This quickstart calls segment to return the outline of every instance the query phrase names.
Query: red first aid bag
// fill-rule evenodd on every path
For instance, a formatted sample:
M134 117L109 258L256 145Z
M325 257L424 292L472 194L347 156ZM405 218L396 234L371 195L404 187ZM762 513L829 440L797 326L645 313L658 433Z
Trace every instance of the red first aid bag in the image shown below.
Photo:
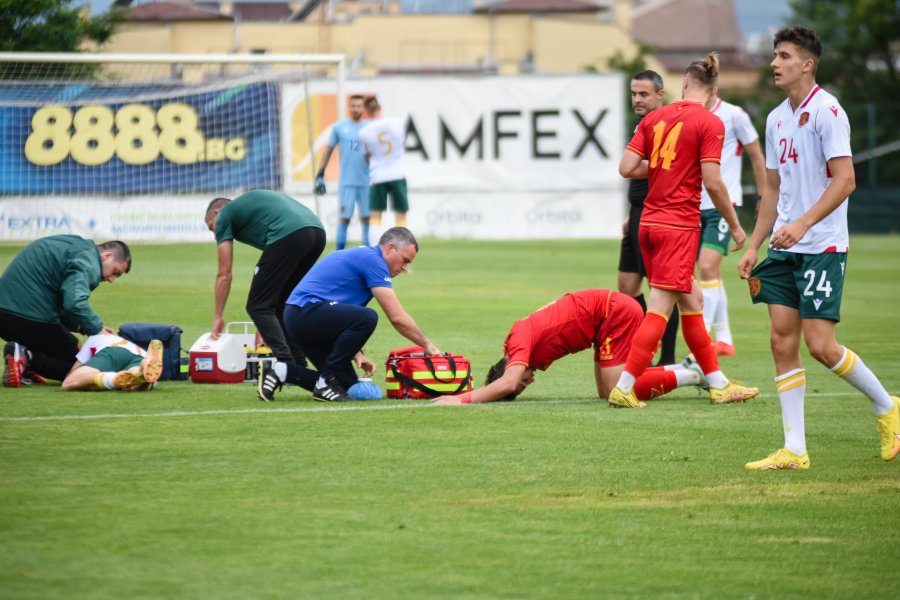
M420 399L434 398L443 395L456 395L473 389L469 360L463 356L448 353L432 356L425 355L423 347L413 346L391 351L386 362L386 394L387 398Z

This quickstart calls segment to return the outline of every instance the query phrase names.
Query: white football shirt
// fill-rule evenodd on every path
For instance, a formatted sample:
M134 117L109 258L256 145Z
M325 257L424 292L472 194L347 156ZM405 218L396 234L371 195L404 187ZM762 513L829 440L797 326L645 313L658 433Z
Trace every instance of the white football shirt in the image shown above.
M826 162L832 158L852 156L850 144L850 127L848 117L834 96L816 85L796 110L792 109L788 98L768 115L766 129L766 168L778 171L780 178L780 190L777 208L778 215L772 232L783 226L796 221L818 202L832 179ZM808 230L802 240L787 251L796 253L815 254L826 252L847 252L849 248L847 217L848 198L844 200L832 213Z
M709 110L723 121L725 128L725 135L721 159L721 174L731 201L736 206L743 206L741 179L743 146L757 141L759 137L749 117L743 109L737 106L718 99L716 105ZM703 210L715 208L704 184L702 187L700 209Z
M391 118L380 118L369 123L359 131L359 138L369 156L369 174L370 184L399 180L405 177L403 162L405 135L405 127L401 119Z
M146 351L135 344L116 335L97 334L89 337L84 341L81 348L76 356L76 360L84 364L98 352L105 348L112 346L116 346L123 347L134 354L141 356L146 356Z

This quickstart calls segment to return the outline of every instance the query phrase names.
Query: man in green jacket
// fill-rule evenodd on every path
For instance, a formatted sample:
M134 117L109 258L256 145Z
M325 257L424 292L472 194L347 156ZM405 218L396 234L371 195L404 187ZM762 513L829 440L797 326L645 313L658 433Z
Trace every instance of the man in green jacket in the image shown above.
M91 293L102 281L110 283L131 269L131 257L129 247L119 240L98 244L75 235L56 235L39 239L29 244L14 258L0 278L0 338L5 339L3 385L7 387L21 387L27 370L48 378L62 381L73 364L78 350L78 339L69 332L91 335L103 332L113 334L87 302Z
M216 340L224 329L224 310L231 287L233 260L233 245L235 240L263 251L254 270L246 305L246 310L266 344L282 363L306 365L304 351L286 335L283 323L283 314L286 300L294 288L323 252L326 242L325 228L315 214L295 199L282 193L260 189L245 193L232 200L225 198L216 198L209 204L205 217L206 226L215 234L218 251L218 268L215 283L215 302L211 336Z

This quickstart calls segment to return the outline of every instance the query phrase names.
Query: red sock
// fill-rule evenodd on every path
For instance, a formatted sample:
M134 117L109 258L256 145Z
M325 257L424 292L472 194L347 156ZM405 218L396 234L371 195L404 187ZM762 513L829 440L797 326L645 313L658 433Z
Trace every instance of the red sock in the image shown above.
M637 398L641 400L645 400L652 399L667 393L678 387L677 383L677 379L674 371L667 371L661 368L651 368L644 372L636 381L633 390Z
M648 311L645 317L634 336L624 370L636 378L640 376L647 368L658 348L667 324L666 317L655 311Z
M681 317L683 336L691 353L699 364L704 374L710 373L719 370L718 359L705 326L702 312L690 313L682 312Z

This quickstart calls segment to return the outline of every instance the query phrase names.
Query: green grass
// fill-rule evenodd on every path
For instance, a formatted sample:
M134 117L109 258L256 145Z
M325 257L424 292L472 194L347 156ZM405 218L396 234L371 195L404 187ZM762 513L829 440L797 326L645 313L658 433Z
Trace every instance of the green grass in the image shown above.
M692 389L680 390L640 411L612 411L595 397L590 352L560 360L515 403L460 408L391 401L338 406L315 404L307 392L287 388L271 406L258 402L251 386L163 382L152 394L62 393L54 385L0 391L0 594L10 598L879 598L900 593L900 464L881 462L872 413L864 397L808 358L807 434L813 469L803 473L748 473L741 466L777 448L782 440L764 307L753 307L729 257L725 269L738 357L722 360L726 373L761 387L763 396L745 405L712 407ZM617 243L605 241L495 243L424 241L412 275L397 278L400 300L441 349L469 355L478 379L498 356L511 322L569 290L615 286ZM129 321L172 322L183 327L185 348L211 325L215 248L211 245L135 246L133 272L93 294L92 304L112 326ZM900 237L858 237L853 240L839 339L856 350L892 392L900 391L896 362L898 323L893 307L900 277ZM256 252L238 246L235 282L225 320L246 320L243 305ZM366 350L382 361L389 349L409 344L383 320ZM0 246L0 266L7 264L18 248Z

